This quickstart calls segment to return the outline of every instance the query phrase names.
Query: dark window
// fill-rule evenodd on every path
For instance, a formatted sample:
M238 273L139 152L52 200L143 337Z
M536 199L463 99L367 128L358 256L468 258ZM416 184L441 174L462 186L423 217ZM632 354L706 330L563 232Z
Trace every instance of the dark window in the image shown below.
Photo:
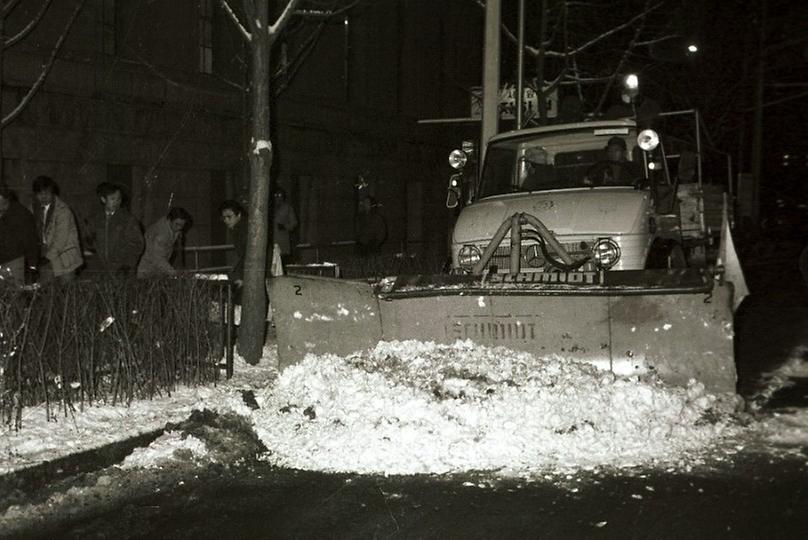
M198 31L199 37L199 72L211 74L213 71L213 40L212 36L213 16L213 4L214 0L199 0L199 7Z
M100 0L100 16L102 35L102 45L104 54L112 56L116 54L116 4L115 0Z

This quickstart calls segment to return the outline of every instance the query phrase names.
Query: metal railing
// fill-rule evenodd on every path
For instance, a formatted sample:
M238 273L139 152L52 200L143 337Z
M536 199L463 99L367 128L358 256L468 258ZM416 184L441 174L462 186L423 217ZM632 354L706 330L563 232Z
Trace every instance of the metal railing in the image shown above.
M235 246L231 244L225 244L223 245L193 246L186 246L183 250L184 252L193 254L193 266L192 270L196 272L204 273L225 272L231 269L231 265L220 266L200 267L200 254L203 253L226 252L235 248Z
M231 244L225 244L223 245L193 246L186 246L183 252L193 254L193 267L187 269L199 273L218 273L230 271L232 265L200 267L200 255L208 253L223 252L231 251L236 247ZM304 264L290 264L286 265L287 271L294 273L301 273L340 278L340 268L338 264L327 262L323 263L317 262ZM354 241L329 244L329 246L346 245L353 245ZM312 247L309 245L297 245L297 249ZM315 245L314 249L318 249ZM319 255L318 251L315 255Z

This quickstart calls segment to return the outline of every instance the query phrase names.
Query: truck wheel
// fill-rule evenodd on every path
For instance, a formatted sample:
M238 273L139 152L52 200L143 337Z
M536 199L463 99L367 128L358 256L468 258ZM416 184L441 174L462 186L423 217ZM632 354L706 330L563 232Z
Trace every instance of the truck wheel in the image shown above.
M652 246L646 264L646 269L680 269L687 268L687 259L684 251L681 245L672 240L656 240Z
M682 269L687 268L687 260L682 246L678 244L674 244L667 254L667 269Z

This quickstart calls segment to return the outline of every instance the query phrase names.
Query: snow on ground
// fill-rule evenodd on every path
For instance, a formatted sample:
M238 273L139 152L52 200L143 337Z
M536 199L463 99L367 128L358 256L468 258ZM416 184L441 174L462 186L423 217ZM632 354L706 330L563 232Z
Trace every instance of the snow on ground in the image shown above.
M232 411L247 418L269 451L262 459L281 466L313 470L390 474L490 471L499 476L530 477L542 471L636 466L688 466L710 453L734 454L746 439L764 437L770 444L808 444L808 411L801 410L789 415L771 415L744 428L697 382L685 388L666 387L653 380L620 378L585 364L459 342L452 346L410 341L381 343L373 350L347 357L311 356L277 376L275 349L268 347L259 366L250 366L237 358L234 378L210 387L181 388L169 396L124 406L97 405L47 423L43 407L25 408L22 431L0 434L0 474L146 432L186 419L192 410ZM120 465L124 468L157 466L175 456L202 458L207 453L202 440L168 431L147 448L137 450ZM792 374L808 373L808 364L802 356L782 368ZM260 408L253 410L244 403L243 390L252 390Z
M775 411L761 420L756 428L761 435L768 443L778 446L784 451L789 452L799 453L802 447L808 447L808 409L802 408L791 408ZM773 371L763 374L762 378L765 383L764 387L749 401L753 410L758 410L778 391L795 385L795 380L800 379L808 382L808 347L801 346L794 349L786 362Z
M0 474L31 466L67 455L84 451L162 428L168 422L177 422L187 419L192 410L205 408L234 411L248 416L250 411L241 398L240 389L266 388L276 377L276 354L268 347L264 350L263 361L257 366L251 366L237 357L233 379L220 381L216 386L181 387L171 394L148 401L134 401L130 406L97 404L84 408L66 416L60 411L55 416L55 420L47 421L45 406L23 408L22 429L18 432L7 429L0 434ZM160 452L154 456L154 461L160 461Z

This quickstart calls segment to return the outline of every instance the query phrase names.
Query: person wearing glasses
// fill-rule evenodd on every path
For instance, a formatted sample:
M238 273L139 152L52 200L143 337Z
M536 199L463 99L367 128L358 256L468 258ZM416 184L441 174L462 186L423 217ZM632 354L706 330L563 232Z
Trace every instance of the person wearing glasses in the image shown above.
M228 278L232 282L236 289L236 303L240 305L240 294L244 276L244 262L246 255L247 233L247 215L245 210L241 204L234 200L225 200L219 207L220 216L231 235L231 240L234 246L237 260L228 274Z

